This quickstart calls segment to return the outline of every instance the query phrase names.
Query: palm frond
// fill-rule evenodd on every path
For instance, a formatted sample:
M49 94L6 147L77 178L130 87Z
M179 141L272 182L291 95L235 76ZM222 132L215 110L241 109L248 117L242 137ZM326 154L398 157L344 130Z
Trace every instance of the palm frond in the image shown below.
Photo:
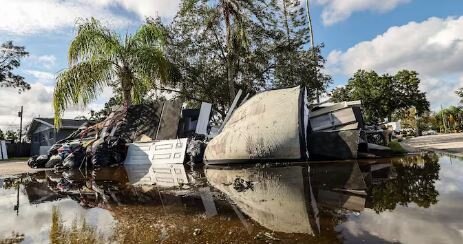
M82 20L84 21L77 26L77 34L71 43L68 53L69 64L73 65L81 61L86 61L92 58L96 59L100 58L109 59L117 54L122 48L120 41L117 35L106 28L97 20L93 18Z
M61 117L64 111L68 106L78 104L86 105L95 100L105 86L111 81L114 76L111 62L107 60L99 60L93 59L90 61L86 61L76 64L60 73L57 77L57 83L55 87L53 96L54 116L55 125L58 129L61 125Z
M163 51L156 47L146 45L139 47L131 53L131 62L135 73L142 79L149 79L153 80L159 79L162 83L166 84L170 80L171 76L170 72L174 71L173 70L173 66L168 60L165 56Z
M133 82L137 85L133 85L132 93L133 104L138 104L142 103L143 100L145 95L149 93L148 92L154 88L156 89L155 84L152 80L145 77L144 79L142 78L135 78Z
M156 47L160 49L164 49L167 44L167 35L168 37L167 31L158 20L154 19L147 19L147 23L141 26L133 36L129 37L128 42L129 49L136 48L139 46L147 46L145 45Z

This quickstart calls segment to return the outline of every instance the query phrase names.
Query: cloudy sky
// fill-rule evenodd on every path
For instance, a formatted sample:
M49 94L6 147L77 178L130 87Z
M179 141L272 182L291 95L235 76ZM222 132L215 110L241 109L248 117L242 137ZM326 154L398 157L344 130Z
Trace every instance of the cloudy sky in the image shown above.
M335 78L332 87L344 84L353 72L360 68L392 73L404 68L417 70L422 80L422 89L427 93L433 109L457 103L458 99L454 93L456 89L463 86L463 2L458 0L423 1L411 0L312 0L315 37L316 42L325 44L324 54L327 59L327 72ZM168 22L175 13L181 0L0 0L0 43L11 39L17 44L26 46L31 55L24 60L19 71L32 86L31 90L19 95L14 89L0 88L0 129L17 129L19 122L17 115L20 106L24 105L24 114L26 124L33 117L52 117L51 99L55 75L67 66L66 58L67 48L74 34L74 27L77 18L96 17L122 33L131 32L140 24L146 16L159 16ZM98 110L109 97L112 91L106 90L98 101L89 106ZM85 114L85 108L75 108L65 114L68 119L80 114Z

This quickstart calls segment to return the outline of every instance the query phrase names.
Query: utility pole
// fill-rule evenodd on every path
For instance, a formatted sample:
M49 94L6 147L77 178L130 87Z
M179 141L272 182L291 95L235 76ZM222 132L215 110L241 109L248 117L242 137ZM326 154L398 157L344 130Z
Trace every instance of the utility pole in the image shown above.
M447 130L445 121L444 116L445 116L444 113L442 105L441 106L442 120L444 129L444 133L447 133Z
M22 141L22 128L23 112L23 106L21 106L21 109L19 113L18 111L18 117L20 117L20 124L19 137L19 141L21 145Z

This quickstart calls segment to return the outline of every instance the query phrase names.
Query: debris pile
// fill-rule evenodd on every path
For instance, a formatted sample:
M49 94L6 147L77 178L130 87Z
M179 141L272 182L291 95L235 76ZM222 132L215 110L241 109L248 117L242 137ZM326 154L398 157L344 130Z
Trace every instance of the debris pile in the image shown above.
M155 143L177 138L188 137L188 149L183 152L190 163L202 162L206 136L197 134L196 126L200 123L200 110L189 109L186 113L182 112L182 102L178 100L170 100L168 101L152 101L137 105L133 105L127 108L117 108L103 121L99 123L86 123L65 139L57 142L51 147L46 155L37 155L30 158L27 164L33 168L78 168L83 166L88 167L106 167L120 164L125 161L128 151L128 143L139 142L148 142ZM206 130L209 121L210 107L206 113Z

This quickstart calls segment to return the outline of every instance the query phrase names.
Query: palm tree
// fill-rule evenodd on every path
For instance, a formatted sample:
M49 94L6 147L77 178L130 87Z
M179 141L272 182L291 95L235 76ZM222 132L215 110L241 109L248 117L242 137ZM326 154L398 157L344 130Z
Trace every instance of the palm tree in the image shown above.
M266 1L258 0L220 0L217 4L216 8L219 13L221 13L224 19L226 30L227 56L227 78L229 87L230 99L230 103L232 102L235 96L235 80L236 73L235 69L236 63L239 57L238 50L244 48L244 49L248 48L248 37L246 27L247 26L246 22L256 20L263 24L268 17L263 9L267 7Z
M235 96L235 80L236 72L235 68L238 57L239 59L238 49L246 47L247 43L246 24L247 21L257 20L263 23L262 16L264 14L262 10L265 6L260 5L265 2L261 0L220 0L216 1L211 1L211 8L216 9L215 13L210 18L208 25L212 25L212 23L217 22L220 17L222 17L224 22L226 36L225 38L227 54L226 56L227 78L230 99L230 103L232 102ZM190 11L195 4L199 2L199 0L187 0L182 11Z
M121 36L105 27L97 19L91 18L82 21L77 27L77 35L72 41L68 53L69 67L57 75L57 83L54 90L53 101L55 120L55 125L60 126L60 119L66 107L78 104L86 105L96 99L104 87L112 86L121 91L124 105L127 107L133 103L140 103L145 95L149 90L158 88L155 81L160 81L160 85L166 85L172 76L173 67L167 59L164 53L164 48L166 44L166 35L160 24L154 20L149 20L132 35Z

